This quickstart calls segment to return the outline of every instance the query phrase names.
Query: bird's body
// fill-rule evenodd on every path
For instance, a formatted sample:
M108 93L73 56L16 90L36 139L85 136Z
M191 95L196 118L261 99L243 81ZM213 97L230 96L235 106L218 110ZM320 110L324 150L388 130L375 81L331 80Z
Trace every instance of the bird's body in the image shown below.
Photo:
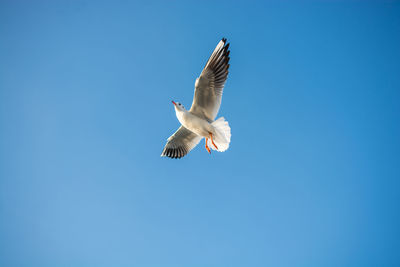
M191 113L190 111L184 110L183 111L176 109L176 115L180 123L187 129L200 136L207 138L209 137L210 133L215 134L215 130L213 126L207 120L196 115Z
M176 115L179 121L182 125L168 140L161 155L173 158L180 158L184 156L199 143L202 138L205 138L205 146L208 152L211 153L210 148L221 152L226 150L229 146L231 135L230 128L228 122L222 117L215 119L220 107L224 85L227 78L229 66L229 44L226 44L226 39L222 39L214 50L206 64L200 76L196 79L195 86L195 93L192 105L190 110L186 110L182 104L172 101L175 107ZM207 145L210 138L210 147Z

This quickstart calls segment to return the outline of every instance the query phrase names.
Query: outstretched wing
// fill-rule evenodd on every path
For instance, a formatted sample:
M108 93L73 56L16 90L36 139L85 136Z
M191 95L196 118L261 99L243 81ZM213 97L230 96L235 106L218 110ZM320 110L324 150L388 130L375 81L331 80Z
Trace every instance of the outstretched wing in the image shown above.
M192 132L185 127L181 126L174 134L169 137L161 155L162 156L166 156L172 158L180 158L184 156L198 144L202 138L202 137Z
M200 76L196 79L195 86L195 92L193 101L190 112L206 119L213 121L217 115L220 107L224 87L228 74L230 56L229 58L229 44L224 37L218 44L207 62Z

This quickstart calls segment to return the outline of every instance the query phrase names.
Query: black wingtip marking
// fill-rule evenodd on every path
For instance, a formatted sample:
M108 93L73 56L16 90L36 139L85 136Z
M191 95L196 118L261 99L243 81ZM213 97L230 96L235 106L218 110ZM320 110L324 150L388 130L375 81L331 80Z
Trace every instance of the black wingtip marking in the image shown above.
M178 147L176 148L165 148L162 153L161 156L164 157L168 157L174 159L179 159L187 155L187 150L183 147Z

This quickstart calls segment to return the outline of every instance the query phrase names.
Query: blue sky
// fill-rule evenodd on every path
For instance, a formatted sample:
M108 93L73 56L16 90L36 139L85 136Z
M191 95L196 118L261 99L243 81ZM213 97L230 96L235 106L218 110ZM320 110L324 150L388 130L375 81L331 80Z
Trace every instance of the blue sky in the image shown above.
M230 1L206 2L62 1L0 1L0 266L186 266L329 266L400 266L400 181L400 105L400 3L396 1L362 1L250 2L234 3ZM192 100L195 80L213 49L223 36L231 43L231 67L220 112L231 124L233 141L227 152L208 155L203 142L182 160L161 159L160 154L167 138L179 125L170 101L174 99L189 107Z

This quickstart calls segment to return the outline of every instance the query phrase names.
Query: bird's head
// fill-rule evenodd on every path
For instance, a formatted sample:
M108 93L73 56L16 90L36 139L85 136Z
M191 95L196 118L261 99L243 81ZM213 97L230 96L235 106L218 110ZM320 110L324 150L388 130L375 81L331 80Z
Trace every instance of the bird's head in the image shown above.
M174 105L176 110L179 111L185 111L185 109L183 105L181 103L172 101L172 102Z

